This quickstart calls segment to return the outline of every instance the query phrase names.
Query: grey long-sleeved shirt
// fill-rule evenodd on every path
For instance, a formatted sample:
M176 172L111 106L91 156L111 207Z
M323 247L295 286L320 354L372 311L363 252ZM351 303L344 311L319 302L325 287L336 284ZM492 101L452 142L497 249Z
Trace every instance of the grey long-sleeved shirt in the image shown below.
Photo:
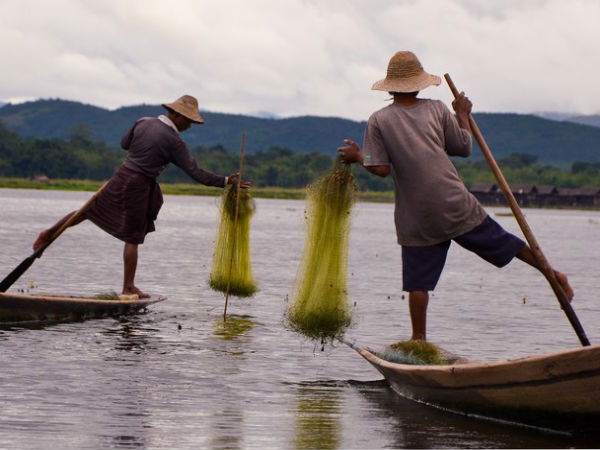
M415 105L409 107L396 104L389 105L372 114L367 124L363 146L365 166L392 165L395 188L395 219L398 241L401 245L412 246L433 245L454 238L471 230L485 219L487 213L465 186L448 156L470 156L472 144L471 135L465 130L461 129L452 114L442 102L437 100L420 99Z
M144 117L137 120L130 130L122 137L121 147L129 152L123 165L130 169L156 179L169 163L173 163L180 168L194 180L204 185L222 187L226 186L226 177L214 174L200 168L190 152L188 147L176 131L158 118L150 117Z

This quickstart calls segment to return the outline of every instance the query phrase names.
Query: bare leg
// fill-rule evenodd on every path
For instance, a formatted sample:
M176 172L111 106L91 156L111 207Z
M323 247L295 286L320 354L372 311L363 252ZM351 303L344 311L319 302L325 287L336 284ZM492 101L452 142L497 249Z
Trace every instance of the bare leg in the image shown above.
M426 320L428 301L428 291L411 291L409 294L409 305L412 327L412 340L426 340Z
M138 255L138 244L129 243L125 243L123 252L124 272L123 290L122 294L126 295L137 294L141 298L148 298L151 297L136 287L134 281L137 267Z
M63 226L63 224L73 216L77 211L73 211L68 214L57 222L57 223L50 228L43 231L39 234L36 240L33 245L33 250L36 251L45 244L49 241L59 228ZM86 219L82 216L79 220L75 221L71 226L77 225Z
M534 254L531 249L527 245L515 256L519 259L536 268L541 271ZM573 299L574 292L569 283L566 275L556 270L552 269L559 283L563 289L569 302Z

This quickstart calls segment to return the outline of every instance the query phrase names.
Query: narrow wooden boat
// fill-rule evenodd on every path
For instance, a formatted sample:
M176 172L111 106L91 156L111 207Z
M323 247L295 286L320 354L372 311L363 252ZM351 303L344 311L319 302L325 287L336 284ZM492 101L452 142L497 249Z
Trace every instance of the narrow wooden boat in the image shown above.
M167 297L158 296L142 299L114 300L102 299L91 297L72 296L37 294L39 295L20 293L0 293L0 325L17 324L76 321L109 316L117 316L134 313L154 303L162 301Z
M517 359L488 362L479 362L457 359L446 365L412 365L390 362L380 358L373 352L363 348L352 347L382 374L396 393L407 398L458 412L552 428L594 430L597 434L600 421L600 346L589 346L548 354Z

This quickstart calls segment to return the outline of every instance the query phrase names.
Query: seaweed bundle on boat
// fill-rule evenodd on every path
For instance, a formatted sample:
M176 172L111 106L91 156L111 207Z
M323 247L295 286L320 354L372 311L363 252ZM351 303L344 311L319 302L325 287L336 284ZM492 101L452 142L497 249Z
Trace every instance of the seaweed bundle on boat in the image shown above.
M355 200L356 185L349 165L344 163L337 157L331 170L324 178L310 185L307 192L307 208L306 212L307 232L303 254L296 277L293 296L293 303L287 311L288 322L293 329L311 338L322 339L333 338L342 334L351 321L351 316L348 305L346 284L347 272L347 259L351 211Z
M442 365L450 362L439 347L429 342L421 340L411 340L407 341L401 341L391 345L382 352L376 355L387 361L401 364L420 365Z
M221 214L213 258L213 265L209 280L210 287L215 290L226 292L229 286L229 294L241 297L251 297L258 289L257 284L253 278L250 257L250 222L255 210L255 203L247 189L238 189L238 185L231 185L224 193L221 200ZM236 203L239 191L239 208L236 222Z
M120 296L117 292L113 291L109 291L111 292L105 292L97 294L93 297L96 299L107 300L120 300Z

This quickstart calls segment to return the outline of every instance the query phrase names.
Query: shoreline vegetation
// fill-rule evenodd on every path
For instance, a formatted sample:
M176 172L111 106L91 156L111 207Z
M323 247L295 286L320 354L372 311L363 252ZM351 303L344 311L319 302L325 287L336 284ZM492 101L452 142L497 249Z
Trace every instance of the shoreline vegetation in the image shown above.
M7 177L0 177L0 188L78 191L97 191L104 181L68 179L54 179L42 182L25 178ZM223 189L192 183L175 183L159 182L164 195L185 195L218 196L223 193ZM292 199L304 199L306 195L306 189L300 188L270 187L251 187L250 191L253 198ZM358 200L365 202L393 203L394 195L392 191L359 191L357 193Z
M93 192L100 188L105 181L70 179L54 179L42 182L26 178L10 177L0 177L0 188L47 190L82 191ZM215 196L220 196L223 192L222 188L209 187L194 183L179 183L159 182L163 194L168 195ZM305 188L270 187L251 187L252 198L289 199L305 199L307 192ZM394 203L394 191L372 191L359 189L356 194L356 201L361 202ZM525 208L538 209L542 208L553 209L587 210L594 211L600 210L600 206L574 205L549 205L541 206L533 204L521 207ZM493 202L479 201L485 206L495 206L509 208L507 204L500 204Z

